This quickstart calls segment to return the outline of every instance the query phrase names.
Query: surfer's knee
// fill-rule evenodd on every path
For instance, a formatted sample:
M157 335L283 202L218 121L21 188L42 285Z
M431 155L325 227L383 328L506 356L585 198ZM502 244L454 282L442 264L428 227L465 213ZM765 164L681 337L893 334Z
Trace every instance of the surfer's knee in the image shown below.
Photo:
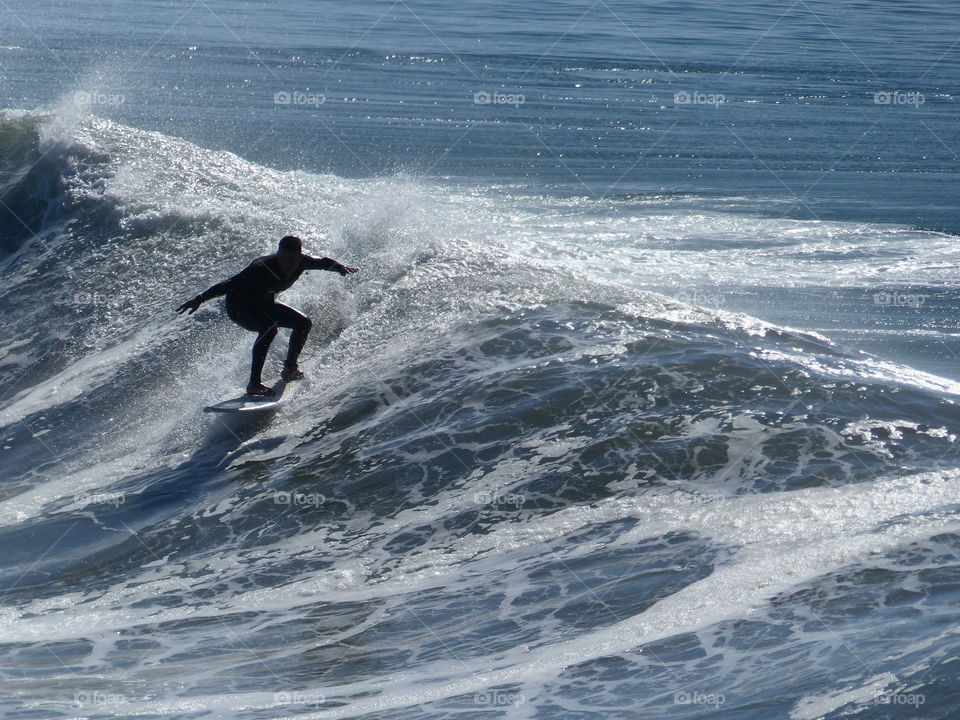
M301 331L305 334L309 333L312 328L313 323L311 319L304 316L302 321L300 325Z
M274 324L259 334L256 343L270 343L276 336L278 332L278 327Z

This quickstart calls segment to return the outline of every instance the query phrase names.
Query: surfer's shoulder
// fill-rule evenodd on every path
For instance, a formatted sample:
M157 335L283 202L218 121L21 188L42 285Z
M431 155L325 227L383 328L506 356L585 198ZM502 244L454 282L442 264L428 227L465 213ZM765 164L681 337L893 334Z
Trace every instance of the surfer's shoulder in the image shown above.
M254 268L269 267L271 261L275 259L276 255L273 254L261 256L255 259L249 264L248 268Z

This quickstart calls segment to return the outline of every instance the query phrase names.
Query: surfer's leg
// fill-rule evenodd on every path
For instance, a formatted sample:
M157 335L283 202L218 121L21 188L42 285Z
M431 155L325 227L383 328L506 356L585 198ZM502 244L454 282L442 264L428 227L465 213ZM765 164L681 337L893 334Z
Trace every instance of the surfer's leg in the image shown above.
M284 364L286 368L293 370L297 369L297 362L312 327L312 322L308 317L288 306L276 303L272 313L279 327L291 328L291 332L287 356Z
M253 346L250 379L247 390L251 394L263 394L266 389L262 384L262 373L269 348L278 331L275 319L270 313L228 307L227 311L230 318L242 328L258 333L257 338Z
M271 324L268 328L260 332L254 344L252 354L252 360L249 387L256 387L262 384L262 372L268 352L270 346L278 331L276 324Z

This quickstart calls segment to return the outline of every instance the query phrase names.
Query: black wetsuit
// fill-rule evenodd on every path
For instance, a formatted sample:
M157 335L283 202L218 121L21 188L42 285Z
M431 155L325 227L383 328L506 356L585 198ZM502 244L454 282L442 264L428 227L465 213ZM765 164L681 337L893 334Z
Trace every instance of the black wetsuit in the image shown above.
M299 264L289 276L280 271L277 254L257 258L238 274L209 288L198 296L202 302L225 294L225 305L228 316L241 327L258 333L253 350L250 384L259 384L268 350L280 327L292 329L287 357L285 363L286 367L295 367L312 325L310 319L296 310L275 301L275 295L291 287L304 271L312 269L336 271L344 274L344 266L329 258L319 258L303 255Z

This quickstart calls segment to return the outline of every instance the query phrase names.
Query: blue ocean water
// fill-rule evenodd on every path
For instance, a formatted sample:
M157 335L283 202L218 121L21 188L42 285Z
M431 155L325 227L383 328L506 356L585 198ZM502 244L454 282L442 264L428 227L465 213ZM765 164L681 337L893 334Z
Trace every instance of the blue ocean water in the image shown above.
M0 708L8 718L842 718L957 718L958 420L957 98L960 11L948 2L582 2L494 3L175 0L134 3L0 1L0 543ZM308 250L362 268L354 277L312 272L282 297L315 320L301 364L309 376L274 413L236 420L201 412L243 385L252 339L211 302L190 318L172 309L235 271L291 232L305 237ZM268 360L268 377L279 372L284 336Z

